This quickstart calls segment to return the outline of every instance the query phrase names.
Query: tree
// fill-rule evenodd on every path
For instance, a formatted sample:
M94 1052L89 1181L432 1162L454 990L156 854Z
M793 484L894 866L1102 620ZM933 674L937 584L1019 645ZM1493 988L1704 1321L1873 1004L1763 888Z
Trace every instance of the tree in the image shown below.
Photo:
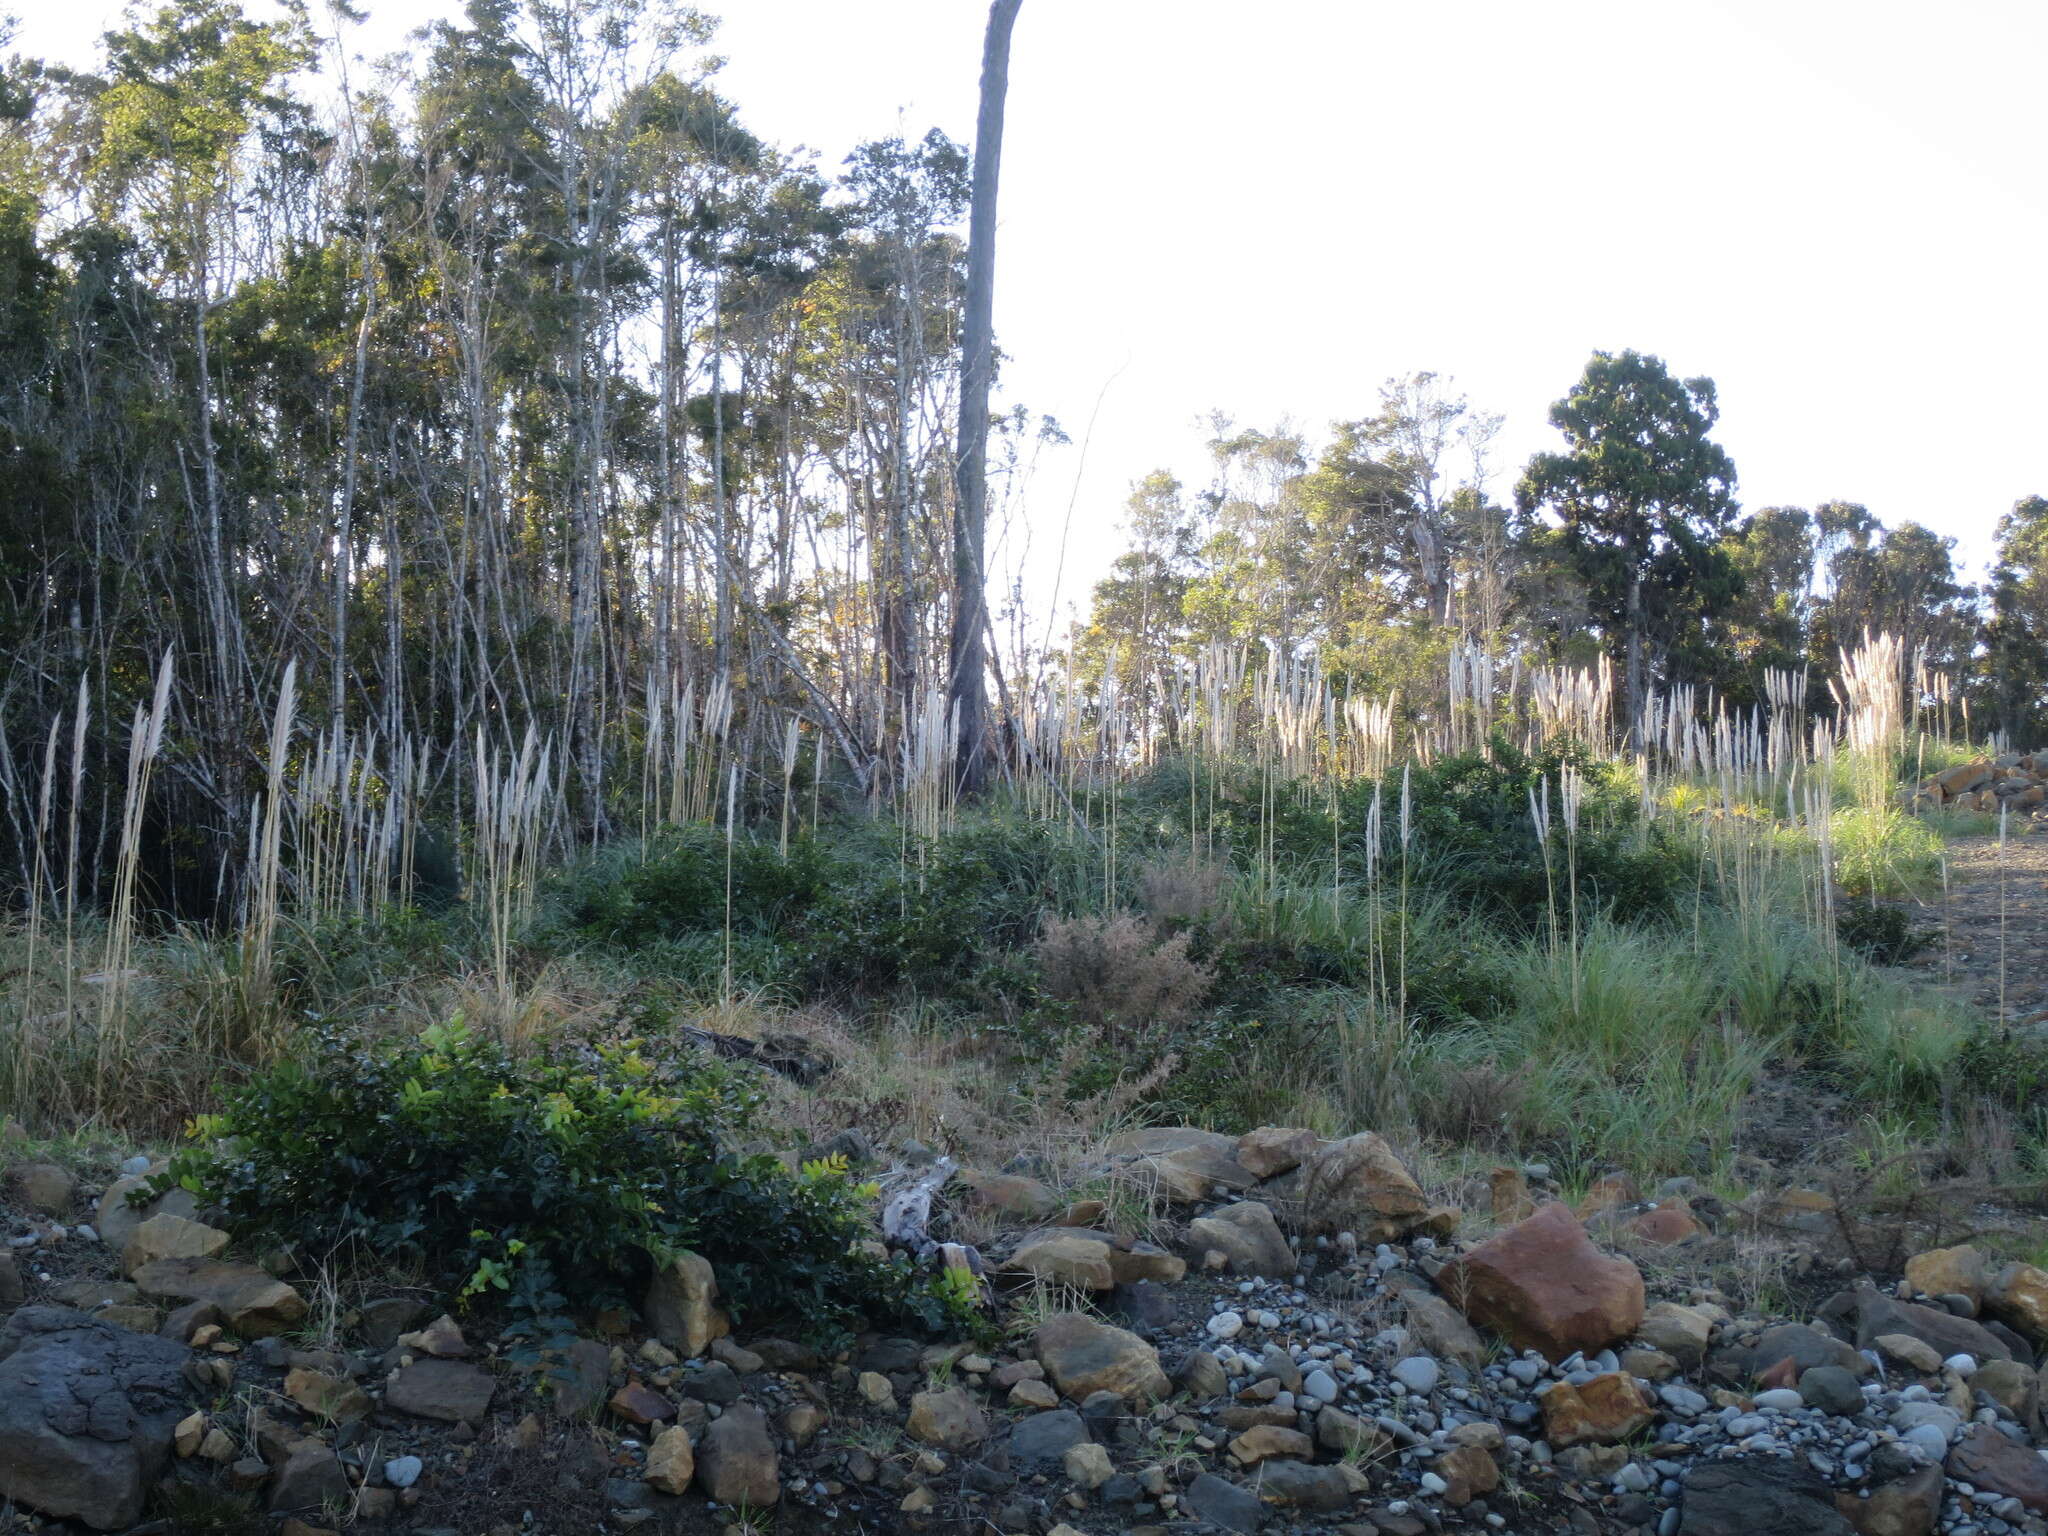
M1999 729L2020 749L2041 745L2048 726L2048 498L2029 496L2021 499L2000 519L1996 532L1996 557L1990 585L1990 612L1984 628L1984 665L1991 709Z
M1525 515L1540 509L1557 519L1563 556L1583 580L1594 620L1623 665L1631 731L1637 730L1653 672L1692 626L1723 611L1739 591L1739 578L1718 541L1735 514L1733 461L1709 436L1719 417L1715 388L1711 378L1675 379L1660 359L1628 351L1594 353L1574 391L1551 408L1549 421L1566 437L1567 451L1533 456L1518 487L1517 500Z
M959 434L957 442L957 492L953 544L953 606L949 660L949 703L957 721L956 769L962 791L975 792L984 782L986 714L984 635L987 622L985 548L988 400L994 369L992 317L997 199L1011 33L1022 0L993 0L986 34L973 165Z

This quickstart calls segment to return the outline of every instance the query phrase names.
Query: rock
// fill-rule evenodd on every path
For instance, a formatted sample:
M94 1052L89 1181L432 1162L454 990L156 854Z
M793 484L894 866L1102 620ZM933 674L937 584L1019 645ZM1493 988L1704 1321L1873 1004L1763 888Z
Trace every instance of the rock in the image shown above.
M1314 1442L1309 1436L1294 1429L1272 1425L1257 1425L1246 1430L1229 1443L1229 1453L1243 1465L1254 1466L1271 1457L1308 1458L1314 1454Z
M1527 1219L1536 1209L1526 1177L1519 1168L1501 1166L1493 1169L1489 1175L1490 1212L1496 1227L1508 1227Z
M627 1423L646 1427L677 1418L678 1409L673 1401L634 1378L612 1395L608 1405L612 1412Z
M402 1368L391 1381L385 1399L387 1407L416 1416L452 1423L475 1423L484 1417L495 1391L496 1380L480 1367L455 1361L424 1359Z
M20 1164L9 1171L6 1181L11 1196L34 1212L50 1216L63 1216L69 1211L77 1183L69 1171L58 1165L45 1162Z
M1241 1201L1218 1209L1190 1223L1187 1230L1188 1248L1198 1254L1210 1248L1224 1254L1232 1273L1282 1279L1294 1277L1299 1265L1270 1208L1260 1201Z
M211 1326L219 1328L226 1322L217 1305L209 1302L194 1302L175 1309L163 1319L158 1331L162 1336L187 1345L200 1328Z
M300 1443L274 1472L266 1505L271 1512L322 1508L332 1502L339 1504L349 1500L352 1491L345 1472L336 1454L326 1446L315 1441Z
M1059 1210L1061 1203L1056 1193L1046 1184L1034 1178L962 1168L955 1173L952 1182L962 1193L962 1203L971 1208L1004 1218L1023 1221L1045 1220Z
M877 1371L863 1371L857 1377L856 1386L862 1400L871 1407L886 1411L893 1410L895 1406L894 1388L888 1377Z
M187 1415L186 1350L171 1341L127 1331L66 1309L30 1305L17 1310L0 1331L0 1496L46 1515L75 1519L100 1531L125 1527L139 1520L147 1491L171 1455L175 1429Z
M385 1297L370 1301L361 1308L358 1321L364 1340L371 1348L382 1351L394 1347L401 1335L413 1327L427 1310L426 1302L410 1297Z
M0 1251L0 1311L10 1311L22 1304L26 1294L15 1255L11 1252Z
M2011 1349L1979 1323L1953 1314L1943 1308L1927 1307L1887 1297L1867 1285L1853 1293L1857 1310L1856 1339L1859 1348L1870 1347L1879 1336L1903 1334L1918 1339L1934 1349L1938 1358L1967 1353L1979 1361L2012 1358Z
M1183 1390L1198 1401L1220 1397L1228 1392L1228 1378L1216 1355L1206 1350L1197 1350L1190 1353L1179 1368L1178 1381Z
M1798 1393L1804 1403L1834 1416L1851 1417L1861 1412L1865 1406L1856 1375L1840 1366L1824 1365L1805 1370L1798 1378Z
M388 1459L384 1464L383 1473L386 1484L392 1488L402 1490L412 1487L418 1480L424 1469L423 1459L415 1454Z
M1790 1380L1796 1380L1802 1372L1823 1365L1837 1365L1860 1377L1869 1374L1872 1366L1847 1342L1804 1324L1784 1324L1765 1330L1753 1350L1730 1352L1721 1373L1729 1380L1763 1376L1782 1362L1791 1362ZM1725 1358L1719 1351L1715 1356L1717 1369L1721 1369Z
M121 1254L136 1230L147 1217L161 1212L195 1218L199 1211L196 1197L186 1190L174 1187L158 1200L133 1203L161 1170L163 1165L153 1163L144 1174L123 1176L108 1187L96 1206L94 1225L104 1245L115 1255Z
M233 1332L250 1339L270 1337L290 1329L306 1317L306 1303L296 1290L256 1266L216 1259L168 1258L155 1261L133 1272L130 1278L142 1294L156 1301L213 1303Z
M1837 1231L1839 1220L1834 1200L1824 1192L1796 1188L1774 1196L1757 1196L1743 1203L1742 1209L1757 1225L1813 1235L1825 1235Z
M1689 1203L1682 1198L1672 1198L1622 1219L1619 1229L1622 1234L1636 1241L1657 1246L1670 1246L1704 1235L1704 1229L1693 1215Z
M218 1464L224 1464L233 1460L237 1451L234 1439L217 1425L209 1428L197 1447L197 1455L199 1459Z
M2001 1269L1981 1294L1981 1300L1990 1314L2032 1340L2048 1339L2048 1273L2030 1264L2012 1263Z
M1427 1215L1429 1207L1419 1187L1385 1139L1372 1132L1363 1132L1323 1146L1301 1168L1298 1201L1300 1225L1311 1235L1353 1231L1364 1241L1387 1241L1405 1234Z
M1964 1295L1981 1304L1988 1276L1984 1256L1971 1245L1958 1246L1925 1251L1907 1260L1904 1269L1905 1280L1920 1294L1933 1297L1951 1293Z
M648 1449L644 1475L645 1481L661 1493L679 1496L689 1488L695 1473L695 1459L688 1432L680 1426L670 1426L657 1434Z
M1271 1460L1261 1463L1249 1486L1265 1504L1328 1513L1348 1508L1354 1487L1339 1466L1318 1466L1298 1461Z
M1483 1366L1487 1352L1485 1343L1462 1314L1434 1293L1417 1288L1401 1291L1408 1329L1415 1342L1430 1355L1462 1365L1475 1372Z
M2032 1425L2038 1400L2038 1378L2031 1368L2014 1361L1991 1361L1983 1363L1970 1379L1971 1389L1982 1391L2023 1425Z
M1327 1451L1368 1461L1378 1459L1390 1445L1389 1437L1376 1424L1333 1406L1326 1406L1318 1412L1315 1422L1315 1437L1317 1444Z
M1637 1337L1654 1348L1670 1356L1685 1370L1697 1369L1704 1358L1712 1330L1712 1322L1706 1315L1688 1307L1669 1302L1660 1302L1648 1308L1636 1330Z
M1546 1438L1557 1449L1585 1443L1614 1445L1647 1427L1655 1417L1656 1403L1633 1378L1619 1371L1596 1375L1584 1383L1557 1382L1539 1400Z
M153 1333L158 1332L162 1314L154 1307L114 1305L102 1309L97 1315L101 1320L138 1332Z
M799 1449L807 1448L829 1421L829 1416L823 1407L807 1401L800 1401L791 1405L782 1415L782 1429Z
M1500 1482L1499 1468L1489 1451L1476 1445L1462 1445L1436 1458L1431 1467L1446 1484L1445 1503L1452 1508L1461 1508L1496 1489Z
M1070 1447L1062 1456L1062 1468L1066 1477L1086 1491L1093 1493L1114 1475L1114 1466L1107 1452L1101 1445L1089 1442Z
M367 1416L372 1406L368 1395L347 1377L305 1368L294 1368L287 1373L284 1383L284 1394L303 1409L321 1419L335 1423L353 1423Z
M1949 1451L1947 1462L1948 1476L2002 1496L2016 1498L2035 1514L2048 1513L2048 1463L2026 1446L2011 1439L1991 1425L1980 1424L1972 1427Z
M706 1428L697 1451L697 1476L708 1497L719 1503L764 1508L776 1504L780 1498L779 1459L763 1413L751 1403L734 1404Z
M1853 1528L1836 1509L1830 1487L1802 1462L1747 1458L1738 1460L1706 1462L1690 1468L1684 1479L1678 1536L1834 1536L1854 1536Z
M201 1260L214 1258L228 1246L230 1239L226 1232L179 1215L164 1212L152 1216L140 1223L122 1250L122 1272L131 1275L145 1265L164 1259L188 1259Z
M1866 1500L1845 1489L1836 1495L1837 1506L1860 1536L1931 1536L1937 1524L1944 1487L1944 1476L1940 1466L1927 1466L1896 1480L1874 1487Z
M1059 1401L1058 1394L1042 1380L1028 1379L1016 1382L1011 1389L1007 1400L1010 1406L1029 1411L1035 1411L1055 1408Z
M1069 1312L1055 1315L1035 1330L1036 1350L1059 1392L1076 1400L1096 1391L1111 1391L1128 1400L1162 1400L1171 1393L1155 1349L1134 1334L1095 1321L1083 1315Z
M1240 1533L1254 1533L1261 1530L1267 1512L1257 1495L1246 1491L1213 1474L1205 1472L1194 1478L1181 1495L1182 1506L1197 1518L1228 1531Z
M1474 1322L1503 1334L1516 1349L1536 1349L1554 1362L1576 1351L1595 1352L1633 1333L1645 1316L1642 1275L1629 1260L1604 1256L1594 1247L1577 1218L1562 1203L1554 1203L1445 1265L1435 1279L1440 1292Z
M1212 1188L1219 1186L1235 1192L1248 1189L1259 1180L1235 1158L1236 1140L1216 1133L1189 1127L1158 1127L1127 1133L1111 1139L1105 1149L1114 1154L1134 1154L1126 1171L1167 1198L1180 1203L1190 1203L1207 1198Z
M596 1340L579 1338L572 1341L564 1350L545 1359L540 1368L544 1377L551 1414L560 1419L581 1419L591 1414L605 1401L610 1383L610 1351Z
M906 1429L910 1436L921 1443L956 1452L968 1449L987 1437L987 1421L975 1398L962 1388L955 1387L940 1391L919 1392L913 1396Z
M1939 1373L1942 1358L1935 1348L1908 1334L1887 1334L1878 1336L1872 1343L1879 1352L1909 1369L1924 1375L1933 1375Z
M643 1308L648 1328L659 1340L687 1357L702 1355L713 1340L728 1335L731 1326L726 1313L715 1305L719 1287L711 1264L700 1255L685 1250L667 1267L657 1269L649 1285Z
M422 1329L403 1334L396 1340L399 1347L413 1354L445 1359L464 1358L471 1352L460 1328L451 1317L443 1314Z
M1290 1172L1312 1156L1320 1144L1320 1138L1312 1131L1306 1129L1268 1126L1249 1131L1239 1138L1236 1147L1236 1160L1257 1178L1262 1180Z
M1390 1370L1391 1377L1410 1391L1425 1396L1434 1391L1441 1375L1441 1368L1436 1360L1426 1355L1411 1355L1397 1361Z
M1641 1190L1634 1180L1625 1173L1613 1172L1601 1176L1590 1185L1586 1195L1577 1208L1576 1213L1582 1221L1591 1221L1596 1215L1641 1201Z
M1079 1414L1070 1409L1058 1409L1035 1414L1018 1422L1011 1431L1008 1448L1012 1463L1022 1463L1020 1470L1040 1469L1060 1462L1068 1449L1087 1440L1087 1430Z
M195 1411L175 1425L172 1438L173 1451L179 1459L186 1459L196 1455L208 1428L204 1411Z
M1032 1274L1038 1278L1079 1289L1101 1291L1145 1281L1173 1284L1185 1274L1185 1261L1153 1245L1141 1242L1122 1247L1106 1234L1071 1227L1056 1227L1025 1235L1004 1267L1007 1272Z

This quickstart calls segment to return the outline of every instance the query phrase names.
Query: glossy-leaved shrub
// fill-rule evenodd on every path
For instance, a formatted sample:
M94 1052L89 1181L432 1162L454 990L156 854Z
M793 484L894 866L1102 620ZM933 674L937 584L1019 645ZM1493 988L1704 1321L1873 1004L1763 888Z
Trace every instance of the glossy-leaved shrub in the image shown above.
M193 1140L163 1175L224 1210L237 1232L288 1244L305 1260L351 1252L409 1262L470 1303L499 1303L534 1318L634 1302L656 1264L685 1248L705 1255L717 1270L723 1299L740 1317L779 1319L818 1339L838 1337L871 1321L942 1328L957 1320L954 1300L900 1260L886 1261L861 1248L872 1189L857 1184L839 1163L811 1164L792 1174L775 1156L741 1149L753 1132L759 1096L742 1070L707 1058L655 1064L630 1043L576 1045L520 1057L457 1020L406 1038L376 1042L337 1032L313 1034L302 1053L232 1090L222 1110L193 1123Z

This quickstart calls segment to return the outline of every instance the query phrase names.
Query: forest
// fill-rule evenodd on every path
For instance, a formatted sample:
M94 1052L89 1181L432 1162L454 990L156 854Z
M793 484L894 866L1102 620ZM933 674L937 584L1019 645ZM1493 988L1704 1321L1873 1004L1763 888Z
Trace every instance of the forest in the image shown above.
M56 1420L0 1440L0 1496L96 1530L1769 1530L1695 1475L1812 1446L1813 1530L2040 1532L2034 1346L2048 1345L2048 499L1931 510L1994 528L1980 581L1951 537L1851 502L1750 506L1700 360L1590 343L1556 386L1546 448L1507 463L1500 416L1426 359L1358 383L1354 416L1251 424L1221 400L1111 506L1058 504L1071 436L1003 386L1024 338L991 334L997 171L1013 0L994 0L973 143L934 129L864 143L787 150L720 92L717 21L671 0L475 0L368 67L297 0L256 13L234 0L140 0L86 65L10 54L0 79L0 1420L44 1333L146 1395L191 1399L159 1425L137 1406L134 1462L82 1494L50 1470L78 1451ZM1014 551L1075 519L1116 525L1119 551L1070 612L1026 579ZM1593 1320L1546 1318L1534 1233L1566 1226L1571 1274L1620 1277ZM137 1387L130 1334L208 1390ZM1626 1409L1603 1429L1557 1406L1608 1381ZM1926 1523L1851 1524L1913 1482Z

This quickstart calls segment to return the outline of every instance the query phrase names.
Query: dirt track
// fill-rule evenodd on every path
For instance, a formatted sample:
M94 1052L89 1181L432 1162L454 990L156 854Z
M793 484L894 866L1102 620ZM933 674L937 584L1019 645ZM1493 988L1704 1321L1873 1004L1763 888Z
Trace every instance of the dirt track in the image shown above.
M1949 987L1960 998L1989 1015L2016 1024L2048 1024L2048 829L2048 822L2015 823L2001 856L1997 837L1970 838L1949 844L1948 892L1915 910L1916 919L1941 929L1941 936L1915 960L1912 969Z

